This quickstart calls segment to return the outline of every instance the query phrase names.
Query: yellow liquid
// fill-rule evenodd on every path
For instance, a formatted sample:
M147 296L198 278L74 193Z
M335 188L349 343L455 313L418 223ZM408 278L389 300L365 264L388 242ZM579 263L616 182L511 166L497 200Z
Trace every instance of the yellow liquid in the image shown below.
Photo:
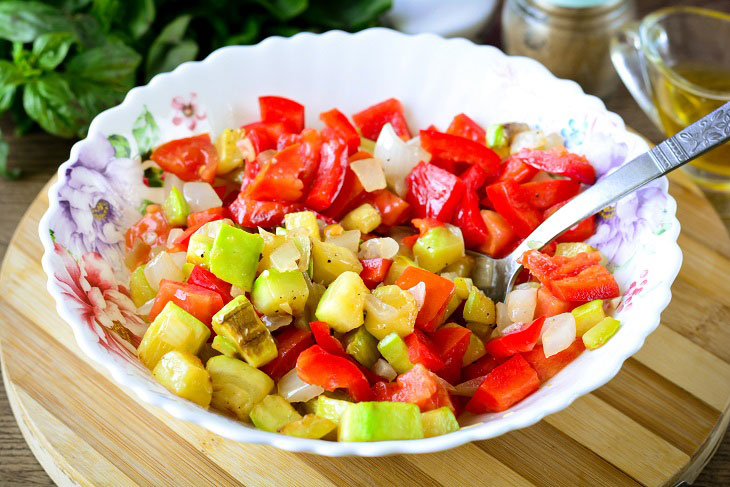
M654 103L658 110L659 116L665 132L669 136L673 135L690 124L696 121L727 102L727 99L716 99L703 97L676 84L666 77L657 73L653 74L660 79L653 79L654 93ZM669 68L692 83L706 89L730 93L730 69L706 64L680 63ZM715 175L730 177L730 142L723 145L690 163L697 168Z

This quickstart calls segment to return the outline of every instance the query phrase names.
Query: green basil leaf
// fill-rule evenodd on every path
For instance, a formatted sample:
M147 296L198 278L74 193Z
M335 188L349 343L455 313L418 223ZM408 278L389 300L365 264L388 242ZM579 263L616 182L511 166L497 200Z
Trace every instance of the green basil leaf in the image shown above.
M186 14L176 18L166 26L152 43L148 52L145 71L147 80L161 72L168 71L182 62L193 60L197 54L198 48L197 44L193 41L188 41L183 38L193 16Z
M74 22L60 10L51 6L39 2L31 1L7 0L0 3L0 38L18 42L31 42L40 35L51 32L74 32Z
M332 29L341 29L350 31L359 30L376 24L379 17L392 7L392 0L349 0L345 2L338 0L312 0L310 6L302 17L304 21Z
M43 34L36 38L33 44L32 54L35 56L38 67L47 70L53 70L64 60L71 46L76 42L76 38L75 34L64 32L55 32Z
M71 58L66 67L66 73L71 77L104 84L118 91L126 91L134 85L134 74L141 61L141 56L130 47L118 41L109 40L102 46L95 48L89 49Z
M308 4L308 0L255 0L255 2L265 8L272 16L281 21L286 21L291 19L304 12L307 8Z
M0 113L4 112L10 108L18 86L23 83L24 77L21 70L11 62L4 60L0 60Z
M96 18L104 32L109 32L113 23L118 17L121 5L119 0L92 0L92 6L89 12L92 16Z
M7 169L7 159L9 152L9 145L5 141L1 139L2 135L2 132L0 132L0 178L8 179L12 180L16 180L20 177L21 173L20 169Z
M121 25L126 25L129 32L133 39L138 39L147 33L156 16L156 9L154 0L130 0L125 4L126 6Z
M133 124L132 133L137 144L140 155L150 152L158 143L160 135L160 131L158 126L152 115L146 107Z
M77 134L84 121L79 104L67 81L57 73L49 73L31 81L24 86L23 103L26 113L46 131L52 134L64 137L72 137Z
M110 142L113 147L115 151L115 157L120 158L127 158L131 157L131 151L129 141L123 136L118 134L114 134L107 137L108 141Z

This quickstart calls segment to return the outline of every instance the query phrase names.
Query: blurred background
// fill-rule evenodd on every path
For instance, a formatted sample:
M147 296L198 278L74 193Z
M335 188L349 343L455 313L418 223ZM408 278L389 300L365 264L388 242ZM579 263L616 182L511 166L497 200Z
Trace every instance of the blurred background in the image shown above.
M510 54L529 56L542 62L557 76L576 80L588 92L601 97L609 109L621 115L628 125L655 143L730 99L730 0L265 0L58 0L36 1L0 0L0 233L0 259L3 255L14 230L24 211L66 158L73 143L84 135L95 114L119 103L131 87L147 83L154 75L174 69L179 63L205 58L212 50L229 45L254 44L272 35L290 36L302 31L321 32L335 28L352 32L375 26L387 26L409 33L431 32L448 37L466 37L478 43L496 45ZM0 387L0 485L52 485L25 444L9 408L4 390ZM689 170L726 221L730 225L730 147L726 147L717 160L701 160ZM695 485L730 485L730 442L726 439ZM723 14L686 14L645 17L658 9L680 6L712 9Z

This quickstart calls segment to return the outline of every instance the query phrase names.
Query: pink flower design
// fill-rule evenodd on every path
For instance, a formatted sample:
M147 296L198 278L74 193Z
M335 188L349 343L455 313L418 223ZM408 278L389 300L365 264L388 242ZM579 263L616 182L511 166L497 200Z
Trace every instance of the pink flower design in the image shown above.
M176 112L173 117L172 121L174 125L187 124L187 128L192 131L195 130L198 121L204 120L206 118L206 114L200 110L199 106L196 100L197 96L196 92L191 92L189 97L187 100L180 96L174 97L171 102L171 106Z
M648 282L647 275L648 277L648 269L644 269L641 273L638 279L632 282L627 290L624 294L622 301L619 307L618 306L618 311L631 309L632 305L633 298L641 293Z
M111 268L97 252L86 253L78 263L63 246L54 242L54 276L62 294L68 297L74 303L75 313L96 335L101 346L113 353L127 360L136 362L135 350L147 328L146 322L139 316L126 288L118 284Z

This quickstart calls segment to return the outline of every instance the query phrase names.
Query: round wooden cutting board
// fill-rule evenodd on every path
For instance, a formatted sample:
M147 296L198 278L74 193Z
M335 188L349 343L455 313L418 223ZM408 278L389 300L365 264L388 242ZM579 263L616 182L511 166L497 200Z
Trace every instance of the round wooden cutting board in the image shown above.
M137 402L113 383L99 366L89 362L78 348L69 326L56 315L54 302L45 290L46 277L40 266L42 248L37 236L37 224L48 203L45 189L29 209L10 244L0 276L0 339L3 376L13 410L27 442L44 468L58 485L192 485L547 485L661 485L693 480L712 454L727 427L730 378L730 240L724 226L700 191L681 173L673 173L669 190L678 201L678 216L683 228L679 241L684 253L684 264L673 287L674 298L663 315L662 323L611 382L531 427L441 453L370 458L329 458L306 454L294 454L267 447L231 442L196 426L172 418L163 411Z

